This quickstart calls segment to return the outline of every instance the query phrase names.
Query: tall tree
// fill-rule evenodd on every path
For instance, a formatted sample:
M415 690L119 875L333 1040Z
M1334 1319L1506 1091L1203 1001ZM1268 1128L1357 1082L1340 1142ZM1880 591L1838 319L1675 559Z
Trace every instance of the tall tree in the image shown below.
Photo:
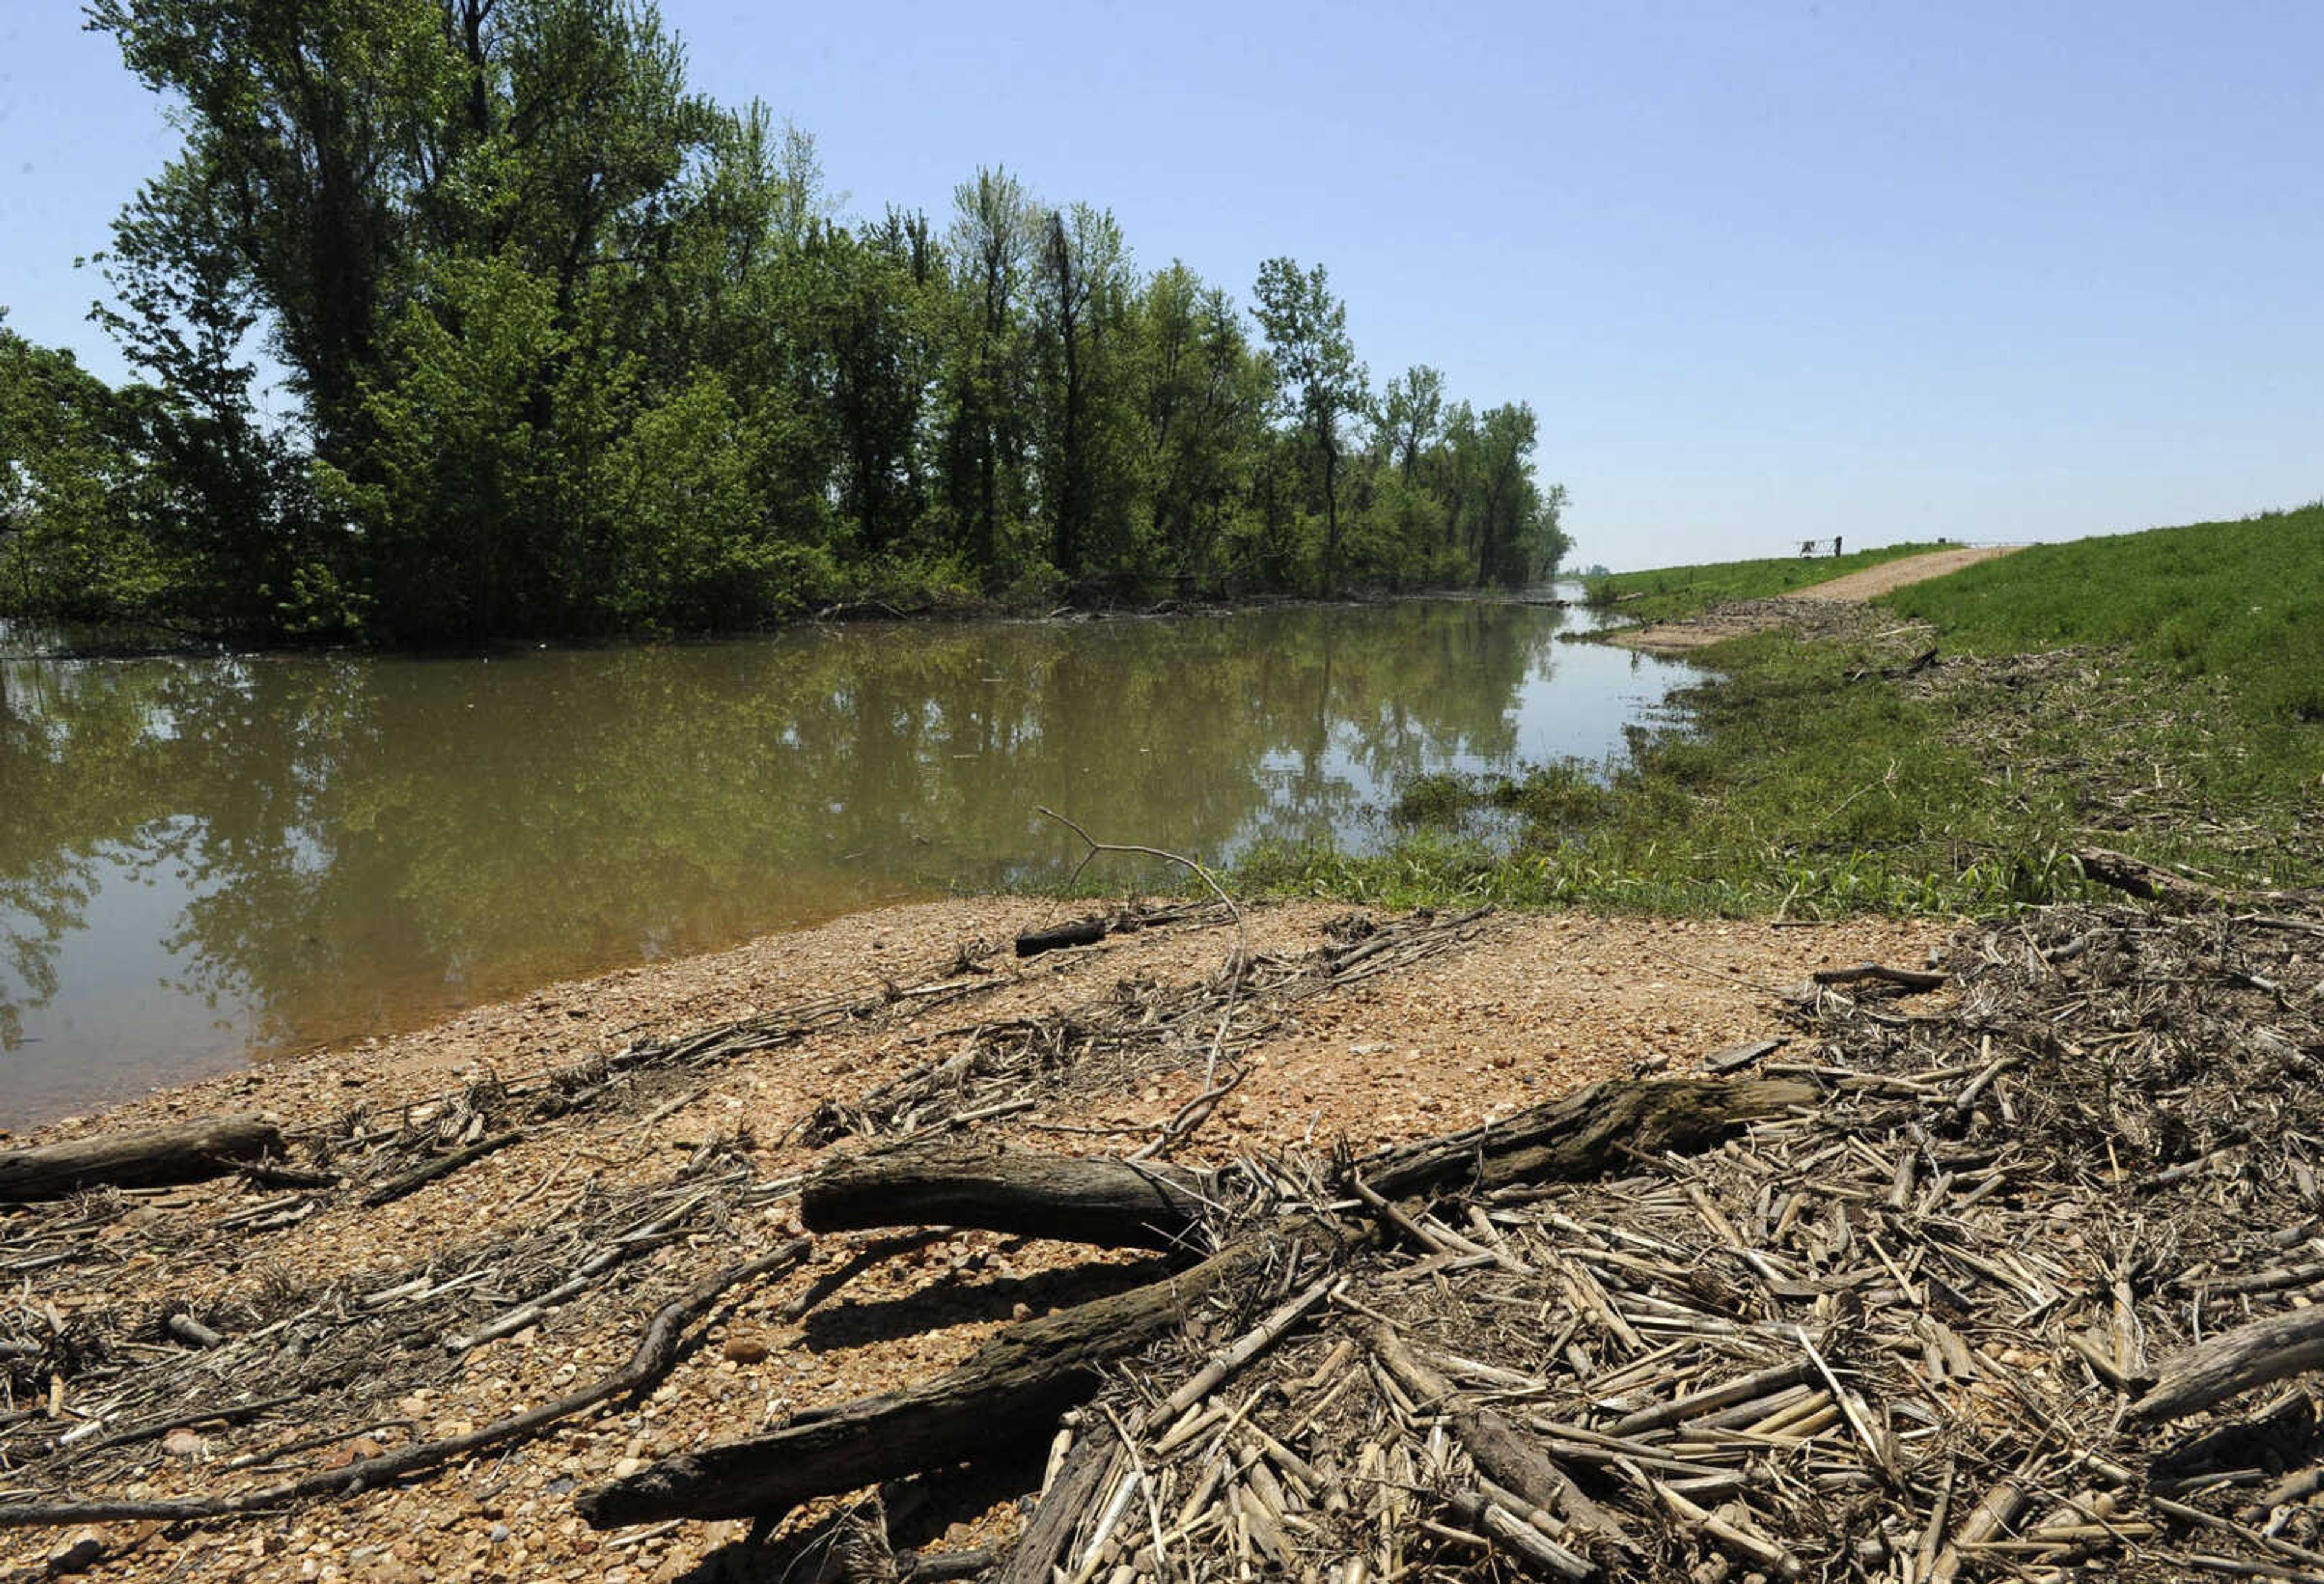
M1393 461L1406 483L1412 482L1418 459L1435 440L1442 422L1443 405L1443 377L1441 371L1422 364L1390 380L1382 400L1379 421Z
M1330 293L1326 271L1321 263L1304 272L1291 258L1280 257L1262 263L1255 289L1255 313L1264 331L1276 364L1320 461L1320 494L1327 523L1321 576L1325 589L1337 585L1341 545L1338 475L1342 452L1341 419L1364 410L1368 373L1356 359L1347 329L1345 305Z
M1036 352L1042 368L1047 420L1043 473L1053 533L1050 560L1070 580L1089 570L1093 554L1118 555L1121 548L1123 494L1119 453L1123 393L1118 370L1130 270L1120 227L1111 214L1079 203L1047 214L1042 226L1033 297ZM1103 546L1093 543L1102 509L1110 520Z
M1526 533L1533 525L1537 499L1529 460L1537 440L1537 419L1529 405L1522 402L1494 407L1482 415L1479 434L1481 470L1476 584L1522 585L1530 571Z
M1251 347L1240 314L1226 291L1207 286L1182 262L1175 262L1148 280L1139 299L1137 318L1139 468L1150 518L1153 556L1182 589L1213 572L1213 552L1249 486L1257 457L1272 439L1264 428L1272 391L1273 372Z
M401 251L405 205L426 126L447 110L459 77L436 7L392 0L94 0L89 25L115 35L127 66L152 90L179 98L188 143L177 161L146 188L118 226L117 275L148 339L162 333L149 315L166 298L173 243L155 234L171 229L226 266L226 291L263 309L273 350L307 401L317 445L329 456L347 444L359 379L374 355L383 294Z
M925 215L893 210L860 237L843 227L826 227L809 243L802 254L812 272L815 310L806 323L821 362L821 391L840 460L838 487L840 503L862 550L881 555L901 545L920 524L927 505L920 455L920 426L938 355L937 334L943 305L943 262Z
M1020 316L1036 235L1037 211L1021 182L1001 168L983 169L954 191L955 212L948 240L963 325L951 385L946 487L957 516L965 521L964 547L980 569L990 577L999 566L1005 542L1002 517L1017 483L1023 438L1026 391L1025 341Z

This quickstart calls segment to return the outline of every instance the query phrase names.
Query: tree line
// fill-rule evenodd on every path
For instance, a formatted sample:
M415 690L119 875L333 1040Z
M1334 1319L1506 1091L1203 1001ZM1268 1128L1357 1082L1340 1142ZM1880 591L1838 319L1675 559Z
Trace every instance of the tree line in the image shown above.
M1373 387L1323 267L1278 257L1259 267L1249 310L1181 263L1141 271L1110 210L1043 202L1004 169L978 170L942 219L893 207L874 219L842 219L809 137L758 105L725 109L687 87L683 50L652 8L622 0L95 0L88 13L143 82L177 105L184 147L123 209L100 264L111 293L95 310L138 373L118 389L0 326L0 612L168 622L248 639L412 642L755 627L831 601L994 595L1039 602L1523 583L1556 565L1564 491L1536 477L1536 417L1524 402L1476 410L1421 365ZM257 346L280 373L288 411L264 411Z

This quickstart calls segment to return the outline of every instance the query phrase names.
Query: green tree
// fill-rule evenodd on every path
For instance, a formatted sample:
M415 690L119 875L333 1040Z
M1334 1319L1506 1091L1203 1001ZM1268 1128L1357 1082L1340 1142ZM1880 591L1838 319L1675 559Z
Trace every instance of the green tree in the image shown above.
M98 621L144 616L153 610L171 582L138 517L152 473L140 451L131 406L101 381L80 367L69 352L38 346L6 327L0 309L0 608L23 615Z
M116 277L130 302L132 350L174 387L169 357L153 344L174 315L215 312L206 296L252 305L263 316L272 347L309 403L314 437L327 456L347 444L361 378L372 362L383 302L394 277L429 129L448 111L461 84L438 7L410 0L94 0L89 25L114 35L131 70L153 91L178 98L187 138L182 154L143 190L116 227Z
M1270 441L1265 425L1274 382L1273 371L1251 347L1240 314L1226 291L1204 284L1183 263L1175 262L1148 281L1136 309L1138 467L1149 515L1151 555L1179 587L1188 591L1219 573L1219 546L1241 513L1259 455Z
M1032 297L1034 353L1041 373L1044 504L1051 527L1050 563L1069 580L1100 568L1121 569L1129 546L1128 516L1126 340L1132 272L1120 230L1111 213L1077 204L1047 213L1040 226Z
M1436 440L1443 418L1443 377L1441 371L1423 364L1410 368L1404 375L1392 378L1384 394L1377 421L1388 453L1404 481L1412 483L1419 459Z
M1321 263L1304 272L1291 258L1280 257L1262 263L1256 286L1254 312L1263 328L1274 360L1320 463L1320 497L1326 521L1322 569L1323 585L1328 589L1337 585L1341 546L1339 471L1342 454L1341 419L1365 409L1367 372L1356 358L1347 329L1345 305L1330 293L1326 271Z
M956 328L946 381L945 493L962 547L985 576L994 576L1009 546L1010 527L1019 517L1030 378L1023 312L1039 213L1019 181L1001 169L983 169L958 188L947 250L954 270Z
M861 236L844 228L826 226L809 237L803 251L810 303L800 326L816 360L817 406L833 436L838 502L859 549L877 558L896 550L920 527L928 507L920 428L943 353L939 335L946 306L943 261L925 215L892 211Z

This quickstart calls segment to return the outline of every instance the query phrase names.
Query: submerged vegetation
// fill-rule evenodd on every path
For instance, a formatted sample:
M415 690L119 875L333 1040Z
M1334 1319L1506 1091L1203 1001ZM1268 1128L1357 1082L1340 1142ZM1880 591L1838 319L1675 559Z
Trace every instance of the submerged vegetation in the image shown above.
M0 326L0 615L151 621L243 639L405 642L756 627L815 603L1077 599L1525 582L1557 563L1563 489L1535 478L1536 418L1523 401L1478 410L1424 364L1373 386L1322 264L1260 263L1249 311L1181 263L1142 269L1109 210L1043 201L1005 170L975 170L945 217L899 209L849 220L825 189L812 140L757 104L732 110L690 89L681 44L638 0L356 0L318 9L254 0L98 0L89 14L141 81L172 101L184 147L124 208L100 267L113 293L97 311L140 376L120 390Z
M1985 912L2077 894L2084 884L2070 853L2082 845L2117 848L2231 887L2300 887L2324 881L2324 504L2248 520L2039 547L1889 594L1841 637L1809 641L1788 631L1738 638L1695 655L1719 676L1678 695L1683 723L1634 732L1630 759L1612 769L1558 763L1512 781L1434 777L1407 784L1395 812L1412 830L1394 850L1372 858L1277 847L1244 866L1250 884L1409 904L1476 898L1526 904L1581 903L1695 913ZM1717 588L1720 598L1766 593L1771 562L1670 573L1657 594ZM1515 815L1514 842L1489 841L1483 827ZM1933 644L1940 658L1917 670L1904 661Z

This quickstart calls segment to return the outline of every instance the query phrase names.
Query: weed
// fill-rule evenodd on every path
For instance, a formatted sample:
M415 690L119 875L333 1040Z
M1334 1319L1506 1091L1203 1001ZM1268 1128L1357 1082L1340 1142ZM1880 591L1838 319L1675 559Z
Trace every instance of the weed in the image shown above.
M1437 775L1406 786L1396 811L1411 831L1390 852L1361 858L1315 848L1267 850L1241 865L1240 879L1259 889L1351 897L1388 906L1482 900L1701 914L1995 913L2085 894L2073 848L2111 845L2235 886L2311 886L2324 870L2324 503L2246 520L2039 547L1886 595L1886 605L1937 627L1942 661L1913 677L1884 678L1862 640L1802 640L1784 631L1738 639L1700 653L1716 678L1678 695L1679 724L1632 730L1628 760L1609 775L1568 761L1491 784ZM1655 615L1716 600L1781 593L1803 564L1778 560L1600 579ZM1487 806L1514 816L1520 829L1505 852L1472 835L1472 815ZM1923 546L1809 564L1821 575Z

